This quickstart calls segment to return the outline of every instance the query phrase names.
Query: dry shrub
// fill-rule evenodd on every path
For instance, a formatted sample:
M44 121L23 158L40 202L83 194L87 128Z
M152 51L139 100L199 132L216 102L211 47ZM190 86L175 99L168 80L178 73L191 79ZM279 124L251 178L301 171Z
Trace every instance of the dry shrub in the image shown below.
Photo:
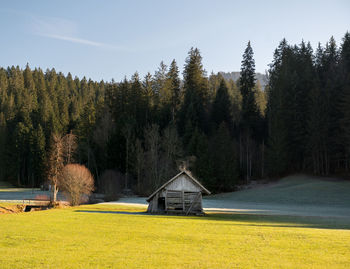
M59 201L55 203L54 208L66 208L70 206L68 202L64 201Z
M105 201L113 201L118 200L119 196L120 196L121 190L122 182L124 182L124 177L121 173L114 170L105 170L101 176L100 181L100 190L104 195L105 193Z
M0 214L7 214L23 212L24 210L25 205L19 204L15 205L12 205L0 206Z
M50 197L46 195L36 195L34 199L34 200L43 201L49 201L50 199Z
M68 197L72 206L80 204L85 201L87 201L89 196L94 189L94 180L92 175L88 169L85 166L77 164L69 164L64 167L61 178L60 182L60 186L68 196Z

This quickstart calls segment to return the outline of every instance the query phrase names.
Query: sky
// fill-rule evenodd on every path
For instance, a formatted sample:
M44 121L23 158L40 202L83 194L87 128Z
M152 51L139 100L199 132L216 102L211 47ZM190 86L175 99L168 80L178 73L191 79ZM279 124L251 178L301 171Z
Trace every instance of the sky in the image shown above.
M265 73L272 60L273 52L284 37L291 44L300 44L301 40L310 41L314 49L320 41L323 46L332 35L339 45L346 31L350 31L350 0L315 1L311 0L271 1L178 0L174 1L166 0L158 1L130 0L118 1L96 0L24 1L14 0L2 2L0 8L0 66L4 67L18 65L23 68L28 63L31 68L39 67L44 70L54 68L58 72L69 73L80 78L85 76L94 80L121 81L125 76L130 77L136 70L142 77L148 72L154 73L162 60L168 66L172 59L176 60L181 72L190 47L198 47L203 58L203 65L208 73L222 71L228 72L239 71L244 50L249 40L253 48L257 72Z

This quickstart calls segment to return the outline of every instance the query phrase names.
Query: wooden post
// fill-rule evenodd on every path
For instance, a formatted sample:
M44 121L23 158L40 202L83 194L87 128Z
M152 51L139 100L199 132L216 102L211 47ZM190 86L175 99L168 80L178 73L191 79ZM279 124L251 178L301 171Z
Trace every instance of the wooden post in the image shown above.
M183 212L185 212L185 201L184 192L182 189L182 200L183 208Z

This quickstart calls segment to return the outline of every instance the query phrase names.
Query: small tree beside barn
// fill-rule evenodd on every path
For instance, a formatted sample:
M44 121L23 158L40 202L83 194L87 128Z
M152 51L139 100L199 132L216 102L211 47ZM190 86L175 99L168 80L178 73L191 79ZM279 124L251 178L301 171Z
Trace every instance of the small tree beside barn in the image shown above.
M149 202L148 211L149 213L168 214L199 215L203 214L202 199L202 194L210 194L210 192L197 180L187 171L182 171L164 184L153 193L147 198L147 202Z

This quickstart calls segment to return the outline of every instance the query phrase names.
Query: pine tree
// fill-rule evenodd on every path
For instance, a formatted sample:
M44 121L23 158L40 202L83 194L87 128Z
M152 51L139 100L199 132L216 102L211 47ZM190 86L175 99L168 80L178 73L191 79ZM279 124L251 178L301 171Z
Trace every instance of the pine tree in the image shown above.
M268 129L267 158L267 163L268 173L271 175L281 175L286 171L288 163L288 156L287 131L285 117L285 111L287 107L285 105L285 93L283 90L283 81L281 77L284 61L289 49L289 47L285 39L283 39L274 53L274 58L269 71L268 100L266 113Z
M3 181L4 179L6 168L5 162L6 154L5 147L6 149L7 134L6 121L5 116L3 112L0 112L0 181Z
M239 181L239 174L238 170L237 161L236 147L233 142L230 136L229 131L227 127L225 122L222 122L219 127L217 132L212 138L210 142L211 162L213 166L213 171L216 171L212 176L216 179L215 186L211 186L220 192L225 191L232 191L234 187Z
M238 125L240 120L241 115L242 103L242 96L240 90L236 84L232 79L230 79L227 84L228 86L228 92L231 100L232 106L231 105L232 109L231 114L234 125Z
M220 83L220 85L217 91L216 92L215 99L212 105L212 120L214 123L214 131L215 129L215 132L222 122L225 122L229 129L232 130L232 121L231 110L232 112L230 97L228 93L228 89L224 80L222 79Z
M344 165L347 172L349 171L350 165L350 34L348 31L343 38L343 42L341 46L339 69L341 84L341 90L339 102L339 106L341 117L339 121L340 125L340 144L342 149L343 149L345 161Z
M167 97L169 96L169 92L166 85L168 68L167 65L165 65L163 61L160 64L160 65L154 75L153 86L153 91L154 109L156 110L160 109L161 104L166 103Z
M148 125L152 120L153 116L153 109L155 106L154 99L153 84L153 80L152 75L148 72L144 78L142 85L143 95L143 96L145 103L146 108L145 115L145 119Z
M339 119L340 119L338 107L339 98L337 69L338 61L338 53L336 44L334 38L332 37L323 50L318 50L317 69L320 85L322 101L325 108L324 112L326 117L323 122L325 130L324 139L325 137L325 147L323 151L324 174L329 174L331 171L331 160L337 156L335 156L339 149L339 146L337 142L339 130Z
M263 90L261 85L259 81L257 81L255 86L254 88L254 92L255 98L257 105L259 114L263 116L265 115L266 109L267 100L266 91Z
M215 174L211 156L212 152L210 151L208 137L203 133L199 133L197 129L194 134L193 139L197 140L192 144L197 147L193 149L195 154L196 158L193 170L196 176L202 180L204 185L208 187L211 190L216 190L216 178L212 176Z
M254 156L256 149L256 142L255 140L257 136L259 121L260 120L254 92L255 82L255 62L253 58L253 51L251 46L249 41L247 47L244 51L239 82L240 89L242 96L242 105L240 129L240 144L241 168L244 169L244 173L248 182L252 175L255 164L254 163Z
M167 78L168 86L170 93L170 99L169 101L171 109L171 119L174 123L177 117L177 116L181 101L181 91L180 84L179 71L175 59L171 62L170 66L169 71L167 74Z
M42 128L40 124L39 124L36 129L31 131L30 142L31 151L30 154L30 164L32 172L30 175L31 179L31 183L32 187L38 186L43 183L45 179L46 159L46 148L45 135Z
M93 131L96 121L96 112L95 107L92 101L91 101L86 104L84 108L76 131L78 136L80 148L80 161L86 162L88 168L96 168L96 164L94 162L94 157L92 153L92 137Z
M36 110L38 105L37 98L37 94L35 85L33 77L32 72L30 69L28 63L23 73L24 82L24 86L26 90L27 96L26 101L28 104L28 110L31 111Z
M180 135L184 135L186 133L193 133L194 128L198 128L202 132L208 133L208 115L207 108L209 91L208 86L208 82L206 77L206 73L203 67L202 62L202 58L198 49L191 48L189 52L187 57L183 75L184 75L184 101L182 105L180 110L178 126ZM191 125L191 130L185 129ZM190 120L190 124L186 123Z

